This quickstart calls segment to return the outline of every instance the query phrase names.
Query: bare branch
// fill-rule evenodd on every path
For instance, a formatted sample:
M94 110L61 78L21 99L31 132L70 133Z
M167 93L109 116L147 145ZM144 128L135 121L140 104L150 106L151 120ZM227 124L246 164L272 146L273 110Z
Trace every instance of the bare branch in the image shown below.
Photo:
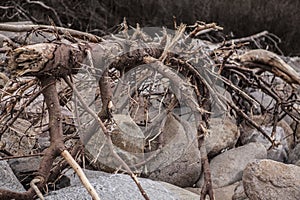
M145 200L149 200L149 198L144 189L143 189L135 175L130 168L122 158L117 154L113 148L113 144L111 138L111 136L104 124L98 115L91 109L89 107L85 102L80 94L77 89L71 82L67 77L64 77L65 82L71 87L75 94L82 105L87 112L92 115L93 118L97 121L106 137L108 141L108 145L110 150L115 158L117 159L130 175L138 187Z
M82 39L86 39L91 42L99 42L103 39L98 36L84 32L79 31L71 29L60 27L56 27L44 25L18 25L4 24L0 24L0 29L1 31L20 32L26 32L34 30L42 30L48 32L54 32L57 30L59 34L65 34L69 33L71 36L76 37Z
M65 158L65 159L74 170L78 176L80 180L89 193L93 199L94 200L100 200L100 199L96 191L93 186L92 186L87 178L84 173L80 166L78 164L73 158L68 151L65 150L61 152L61 156Z

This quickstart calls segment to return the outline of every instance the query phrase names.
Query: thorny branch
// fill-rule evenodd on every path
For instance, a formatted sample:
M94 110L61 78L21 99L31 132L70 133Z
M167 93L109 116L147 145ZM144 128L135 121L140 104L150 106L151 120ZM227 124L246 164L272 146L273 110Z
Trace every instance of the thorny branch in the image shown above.
M255 41L261 37L266 37L269 33L263 32L250 37L221 43L215 46L215 50L204 50L203 45L190 39L213 29L222 29L214 23L210 24L196 23L191 33L186 33L186 26L180 25L173 37L164 32L163 36L159 38L159 42L154 42L149 45L146 41L150 37L138 27L132 37L128 34L126 25L122 36L115 36L105 41L98 37L93 35L59 27L36 25L20 26L4 24L0 24L0 30L15 32L20 32L36 30L55 32L57 34L68 34L88 41L69 45L57 40L55 44L43 43L22 48L3 50L8 55L15 55L7 59L16 59L11 62L2 63L3 67L13 69L20 75L26 76L30 75L37 76L42 86L40 92L30 93L25 104L16 112L19 101L13 100L25 97L16 87L12 92L8 87L1 89L1 103L7 103L12 117L8 117L10 112L2 112L0 116L2 129L1 136L18 119L24 110L42 93L46 102L49 119L50 145L43 153L43 158L36 179L32 182L34 186L24 193L19 193L0 189L0 197L4 199L31 199L45 187L48 181L53 181L66 166L68 162L80 175L81 179L94 199L99 199L95 191L87 180L77 164L72 158L83 150L81 141L72 146L71 157L66 150L63 133L61 107L68 105L69 97L62 105L56 87L57 83L60 78L64 79L70 89L75 94L84 110L90 114L102 129L108 141L109 147L113 155L135 182L144 198L149 199L137 178L128 165L114 150L110 132L107 127L113 122L112 109L112 102L119 93L113 95L111 85L117 81L128 72L139 66L146 68L147 66L171 82L171 88L176 97L171 98L173 93L168 90L158 94L152 91L154 85L164 85L160 81L150 76L146 76L139 80L137 85L128 92L129 103L133 101L145 110L142 126L147 126L150 120L149 113L149 100L153 96L160 96L160 110L163 106L168 108L166 112L170 112L183 101L185 105L191 108L191 115L195 115L198 141L205 182L202 189L200 198L204 200L207 195L214 200L208 159L204 143L205 137L209 128L209 118L212 113L211 109L212 103L223 104L219 107L226 108L225 112L234 116L239 124L246 121L265 136L270 142L271 148L279 143L273 135L268 135L251 117L256 114L269 114L273 116L273 133L281 116L288 115L299 124L299 99L297 89L299 89L300 79L297 73L276 54L263 50L244 51L239 48L246 46L248 41ZM68 76L73 77L80 67L87 66L84 62L84 55L89 62L90 68L84 69L93 76L98 76L100 71L102 76L98 77L102 107L98 115L90 108ZM273 104L263 105L262 100L255 98L250 92L254 90L259 91L272 98ZM63 156L67 162L53 168L54 170L50 172L54 159L59 155ZM223 86L230 94L232 98L227 98L214 87ZM158 151L163 147L163 138L158 134ZM91 135L82 135L83 145L90 139ZM107 62L102 60L97 63L92 63L95 58L107 58ZM144 95L143 105L134 98ZM136 165L142 165L151 161L151 157ZM92 56L93 48L98 48L98 54ZM41 52L44 46L49 52ZM150 78L157 82L148 83ZM99 46L90 42L98 42ZM15 101L6 100L3 96L10 99ZM35 69L36 65L43 68ZM31 4L36 1L27 1ZM285 90L279 89L284 86Z
M115 151L113 147L114 146L111 139L111 134L107 129L99 116L91 109L89 107L85 102L80 94L76 88L66 76L64 79L69 86L71 87L75 94L78 98L80 102L87 112L92 115L92 116L99 124L106 137L107 137L108 143L110 150L115 158L117 159L130 175L138 187L141 193L146 200L149 200L149 198L147 194L139 182L136 176L129 167L124 161ZM109 89L106 87L110 87L111 86L107 85L107 82L102 82L100 81L101 88L103 89L104 88ZM104 92L108 92L108 90L103 91L102 89L102 95ZM85 140L87 139L82 139Z

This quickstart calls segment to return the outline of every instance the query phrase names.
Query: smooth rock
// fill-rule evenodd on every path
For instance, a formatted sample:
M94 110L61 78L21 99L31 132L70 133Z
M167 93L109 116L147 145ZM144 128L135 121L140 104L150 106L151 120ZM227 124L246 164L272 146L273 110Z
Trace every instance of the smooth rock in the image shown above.
M275 103L276 103L272 97L264 93L263 91L259 90L256 90L252 91L248 91L252 97L256 100L261 103L264 108L269 108L274 107ZM253 112L258 115L262 113L261 108L262 107L257 106L253 106ZM270 76L272 74L270 73L267 75L263 77L268 80L268 75Z
M278 122L278 126L282 128L284 131L285 138L281 138L284 139L288 148L288 150L290 150L295 146L295 142L293 136L293 130L289 124L288 124L286 120L282 120Z
M96 190L102 200L133 200L144 199L133 180L131 179L129 175L117 174L110 174L98 171L83 170L87 177ZM195 200L199 199L199 196L193 193L183 189L175 186L171 186L165 183L157 182L147 179L142 178L138 178L142 186L148 195L150 199L161 200L183 200L181 199L190 200ZM71 200L75 199L80 200L86 200L91 198L84 187L82 185L78 177L69 173L71 180L71 186L63 189L51 192L44 199L51 200Z
M222 119L228 119L228 109L224 103L220 101L213 101L213 103L211 106L211 119L219 118ZM214 90L220 94L225 98L230 101L233 101L231 93L228 91L226 89L223 84L221 80L218 80L212 87ZM213 44L211 45L207 45L210 49L212 52L215 48Z
M43 157L27 157L23 158L20 158L8 160L8 163L13 171L16 177L20 180L23 185L31 181L32 179L32 174L37 172L39 168L40 162L42 158Z
M288 200L299 200L300 194L300 167L293 165L289 165L278 162L271 160L258 160L252 162L247 165L244 171L243 176L243 183L245 192L249 199L253 199L254 200L258 199L273 200L279 200L283 199Z
M288 163L293 164L298 164L296 165L300 164L300 143L298 143L295 147L295 148L291 150L289 155L288 162Z
M275 136L276 140L281 142L279 145L274 147L266 152L268 153L267 158L270 159L282 162L286 161L288 157L288 153L289 149L288 145L285 139L284 140L285 134L283 128L279 127L276 127ZM266 148L267 150L271 145L270 143L259 131L255 130L254 130L251 136L247 142L258 142L264 145ZM273 129L273 127L269 127L261 126L262 130L263 129L270 137Z
M15 173L31 173L35 171L38 171L41 159L41 157L24 157L26 158L10 159L8 162L10 166Z
M224 119L220 118L212 118L210 121L210 131L209 129L210 134L205 138L205 142L206 148L208 155L208 157L212 157L218 154L223 150L226 149L230 149L234 147L240 135L239 130L235 123L234 123L227 118Z
M252 161L256 159L263 159L267 157L267 152L265 148L262 144L258 143L249 143L249 144L227 151L217 156L211 160L210 165L211 174L212 178L212 182L213 188L218 188L222 187L227 186L241 180L242 178L243 171L247 164ZM197 187L201 188L203 184L204 178L202 173L200 180L197 183Z
M113 147L116 153L129 165L133 165L144 161L144 156L143 152L144 148L144 135L143 133L131 118L130 116L126 115L113 115L117 125L116 129L112 133L112 137ZM97 128L96 132L87 143L85 146L86 153L88 158L93 166L97 169L109 172L113 172L119 169L121 163L115 158L110 150L109 146L108 141L102 130L98 129ZM133 168L134 172L140 173L142 171L139 169L134 169Z
M135 153L142 153L144 152L144 148L145 138L143 133L136 123L134 122L130 116L126 115L118 114L114 114L113 117L117 125L117 130L118 128L117 134L115 130L112 134L112 140L114 144L115 145L120 148L127 151Z
M293 132L290 127L285 121L281 120L282 121L278 122L274 136L277 142L280 142L280 144L270 149L268 148L272 145L271 144L258 130L252 128L251 126L243 124L243 128L241 130L241 135L240 140L242 144L247 144L251 142L258 142L263 144L268 149L268 159L272 159L273 160L282 162L286 162L288 158L288 154L289 150L293 147L294 144L292 134L293 136ZM271 123L273 119L269 116L253 116L253 120L271 137L272 132L274 128L269 124Z
M300 57L296 56L294 57L284 57L284 58L287 63L288 64L296 71L299 73L300 73Z
M232 200L249 200L244 191L243 183L241 180L238 185L236 187L234 191L234 195L232 196Z
M168 183L159 181L159 183L163 185L163 187L164 187L173 193L176 194L177 197L181 200L199 200L199 195L194 193L194 192L182 188Z
M216 200L232 200L233 194L234 196L234 191L236 187L239 183L240 182L237 182L230 185L224 187L218 188L213 189L213 190L215 197ZM202 188L186 188L186 190L188 190L197 194L200 195L201 193Z
M200 152L198 148L198 144L196 138L196 131L189 127L188 123L183 122L183 119L180 123L173 115L168 115L166 121L163 134L165 144L162 149L155 157L155 158L146 164L146 168L149 173L149 178L153 180L157 180L166 182L182 187L190 187L196 182L199 177L201 173L201 161ZM185 123L183 127L183 123Z
M24 192L25 190L22 185L19 181L14 174L12 170L6 161L2 160L1 162L0 160L0 188L3 189L11 190L13 191Z
M296 143L300 143L300 124L296 125L298 124L294 121L291 123L291 127L294 131L295 129ZM300 91L299 94L300 96Z

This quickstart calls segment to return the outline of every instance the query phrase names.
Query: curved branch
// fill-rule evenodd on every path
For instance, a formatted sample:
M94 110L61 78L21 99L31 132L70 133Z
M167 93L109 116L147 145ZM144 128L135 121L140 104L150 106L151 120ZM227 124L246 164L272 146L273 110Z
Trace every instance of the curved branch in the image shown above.
M251 50L240 56L239 58L242 63L245 63L246 66L254 67L259 67L255 64L263 64L258 66L261 68L264 70L271 72L285 81L290 84L296 84L300 85L300 77L296 71L290 66L286 63L277 55L276 54L266 50L261 49L257 49L255 50Z
M68 33L72 36L75 37L82 39L87 39L88 41L97 43L102 41L102 38L98 36L88 33L79 31L72 29L65 28L61 27L57 27L45 25L18 25L4 24L0 24L0 31L20 32L26 32L34 30L42 30L48 32L57 32L62 35Z
M85 102L80 94L77 89L67 77L64 77L65 82L71 87L80 102L84 108L88 113L92 115L93 118L97 121L106 137L108 141L109 148L115 158L117 159L130 175L138 187L142 195L145 199L145 200L149 200L149 198L147 194L139 182L136 176L132 171L128 165L126 163L115 151L113 147L113 142L112 144L111 136L104 124L98 115L91 109L88 106Z

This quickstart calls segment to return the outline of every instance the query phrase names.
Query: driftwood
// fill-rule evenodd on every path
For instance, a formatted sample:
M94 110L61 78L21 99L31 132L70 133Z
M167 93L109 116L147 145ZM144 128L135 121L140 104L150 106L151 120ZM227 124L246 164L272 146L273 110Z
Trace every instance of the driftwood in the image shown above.
M62 118L59 101L58 93L56 87L56 79L60 76L65 76L72 73L72 68L65 68L69 66L76 67L76 63L81 62L80 56L72 54L72 48L62 45L40 44L16 49L12 52L8 65L10 70L16 73L16 76L28 75L29 74L38 78L43 89L42 92L45 99L49 115L49 128L51 145L46 150L38 172L35 179L31 183L32 188L25 193L20 193L2 190L1 194L3 199L32 199L36 192L39 197L41 197L41 192L38 192L46 185L54 159L59 155L65 158L67 162L71 165L78 174L81 180L86 187L88 191L94 199L100 199L94 189L90 184L84 174L65 147L62 130ZM17 70L21 68L21 72ZM38 183L36 187L33 186ZM37 97L38 95L33 96Z
M19 193L0 189L0 199L33 199L36 195L41 196L43 189L49 181L56 179L60 171L67 167L67 162L76 170L84 185L94 199L99 199L97 194L73 159L78 153L82 153L82 145L91 138L91 134L80 124L76 125L82 132L80 136L76 135L76 144L70 147L71 155L64 144L69 138L63 135L61 106L67 106L70 98L62 100L63 96L70 96L70 94L60 95L57 89L58 82L64 80L68 89L61 93L73 92L84 110L92 116L95 126L100 126L109 142L109 146L115 158L119 161L123 171L129 174L135 182L144 198L150 199L130 167L114 150L111 136L114 125L112 114L115 96L122 96L120 92L114 96L112 90L113 84L119 80L127 73L131 73L140 68L144 69L148 68L171 82L169 95L164 92L161 96L166 113L173 112L175 107L185 106L190 108L197 130L198 146L200 150L205 179L200 198L204 200L207 195L214 200L211 182L209 163L204 143L205 137L209 128L209 119L212 112L212 105L216 104L220 107L225 108L224 112L235 117L238 123L247 121L269 139L271 147L278 145L280 141L264 132L252 119L251 115L255 112L272 114L274 131L277 123L283 116L288 115L295 121L299 123L299 111L295 108L294 103L300 103L295 89L299 88L300 80L299 75L276 54L263 50L242 51L238 49L246 44L224 43L210 46L194 38L204 30L213 28L221 29L214 24L206 25L196 24L191 32L187 32L185 25L180 25L172 36L165 32L154 40L138 27L131 36L125 26L122 33L102 40L92 35L69 31L72 36L49 43L42 43L23 46L18 48L10 47L5 51L6 61L1 65L8 73L3 76L6 84L1 93L1 102L5 108L1 113L1 129L0 136L6 133L9 128L30 104L43 93L47 108L43 111L49 115L48 125L51 141L51 145L41 154L43 158L39 170L28 191L24 193ZM75 76L80 70L86 70L91 78L96 78L102 103L99 106L99 112L92 110L77 89ZM126 93L129 99L129 105L143 91L146 96L158 95L150 93L151 84L142 85L149 80L149 76L135 78L141 78L136 87ZM260 90L274 99L276 105L265 108L260 101L252 97L246 88L252 88ZM279 81L291 90L288 94L283 95L276 88L272 88L273 81ZM216 89L216 85L223 86L231 95L232 99L227 99ZM23 30L24 27L13 27L2 25L0 29L9 31L18 30ZM65 160L62 164L53 166L54 159L61 155ZM40 89L36 92L25 93L26 90L34 85ZM65 34L58 26L52 29L56 35ZM147 116L139 125L144 126L150 125ZM163 145L163 137L158 137L158 151ZM22 80L17 87L13 84L26 76L32 80ZM142 163L136 163L136 167L152 161L150 157ZM48 28L33 26L25 30ZM22 98L26 100L22 107L18 106ZM141 105L147 114L148 108L145 104ZM36 121L42 121L44 116L38 116ZM125 104L119 109L127 109ZM271 80L264 78L271 75ZM98 43L90 43L96 41L92 38L96 38ZM163 84L158 80L158 84ZM259 107L260 111L255 111Z
M241 63L247 65L255 67L255 65L260 64L260 70L264 70L272 72L275 75L281 78L288 83L292 84L296 84L299 85L300 83L300 78L296 71L290 66L286 63L277 55L271 52L265 50L259 49L257 50L252 50L247 52L239 57Z
M4 24L0 24L0 29L3 30L13 32L25 32L36 31L40 30L46 32L56 32L60 35L69 35L75 37L77 37L81 39L85 39L91 42L99 42L102 40L101 37L99 37L95 35L79 31L71 29L60 27L51 26L43 25L18 25Z

